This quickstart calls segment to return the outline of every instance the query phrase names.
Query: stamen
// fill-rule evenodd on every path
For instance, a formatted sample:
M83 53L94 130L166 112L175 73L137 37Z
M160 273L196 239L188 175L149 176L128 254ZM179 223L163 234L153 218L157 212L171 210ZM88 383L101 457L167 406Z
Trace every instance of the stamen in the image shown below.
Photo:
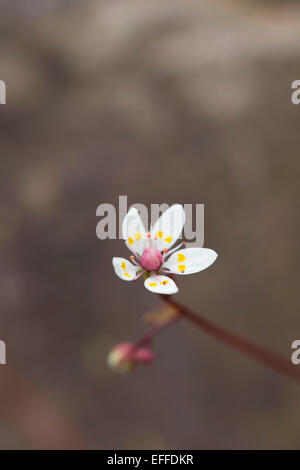
M131 255L130 258L135 265L138 266L140 265L135 261L135 260L133 255Z
M165 247L163 250L163 259L162 263L164 263L166 254L167 253L167 249Z
M134 279L135 282L141 275L142 277L143 272L142 270L139 274L138 273Z
M187 243L183 242L176 247L166 252L164 252L164 257L171 255L173 253L179 249L183 246L187 245L185 244Z

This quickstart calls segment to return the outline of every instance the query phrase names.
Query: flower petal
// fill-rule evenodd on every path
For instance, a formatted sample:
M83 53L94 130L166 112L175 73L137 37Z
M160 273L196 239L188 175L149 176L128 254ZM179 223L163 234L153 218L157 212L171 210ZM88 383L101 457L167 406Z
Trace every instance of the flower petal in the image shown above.
M151 276L145 280L144 284L145 288L152 292L162 294L168 294L166 295L174 294L178 292L178 288L173 280L166 276L160 275L153 275Z
M140 266L135 266L126 259L118 257L114 257L112 261L113 266L116 274L117 274L117 276L123 280L129 281L133 281L135 279L137 271L142 268L138 267Z
M166 248L168 249L176 242L180 235L182 231L185 221L185 212L182 206L178 204L175 204L165 211L162 215L156 222L153 227L151 231L151 238L156 240L156 246L160 252L161 251Z
M145 247L146 241L146 232L138 211L136 208L131 208L125 217L123 221L122 228L123 237L126 241L126 245L132 252L137 254L142 255Z
M163 264L163 268L168 268L172 273L179 274L192 274L203 270L207 268L215 261L218 256L216 252L210 249L206 248L185 248L187 249L179 250L172 254L168 260Z

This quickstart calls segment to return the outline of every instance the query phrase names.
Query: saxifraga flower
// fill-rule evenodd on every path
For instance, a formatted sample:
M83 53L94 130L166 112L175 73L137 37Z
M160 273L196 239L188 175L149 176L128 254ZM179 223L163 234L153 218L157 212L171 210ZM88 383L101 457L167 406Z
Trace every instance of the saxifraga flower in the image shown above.
M181 275L197 273L209 267L216 259L218 255L215 251L207 248L185 248L184 242L171 249L180 236L185 222L185 213L183 207L177 203L163 213L148 233L146 232L137 209L131 208L124 219L122 227L123 237L127 246L134 255L130 256L132 263L125 259L118 257L114 257L112 261L115 272L122 280L131 281L137 280L140 276L144 276L144 285L149 291L160 294L174 294L179 292L174 280L164 274L174 274Z

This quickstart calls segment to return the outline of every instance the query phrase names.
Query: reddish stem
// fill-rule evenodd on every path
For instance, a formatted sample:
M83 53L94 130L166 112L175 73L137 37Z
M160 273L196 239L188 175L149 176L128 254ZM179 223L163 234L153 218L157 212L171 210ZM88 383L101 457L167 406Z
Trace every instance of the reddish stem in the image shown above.
M153 337L157 335L158 333L164 329L177 321L182 318L181 317L180 312L179 312L166 319L156 323L150 328L149 329L135 345L137 347L141 347L148 346L151 344Z
M273 352L252 342L241 336L231 332L224 328L219 326L213 322L206 319L184 306L173 300L172 296L160 295L163 300L177 310L179 314L154 325L146 333L137 343L138 346L145 346L150 344L155 335L165 328L183 317L190 321L213 337L245 355L254 359L266 365L280 373L296 381L300 381L300 370L288 360Z

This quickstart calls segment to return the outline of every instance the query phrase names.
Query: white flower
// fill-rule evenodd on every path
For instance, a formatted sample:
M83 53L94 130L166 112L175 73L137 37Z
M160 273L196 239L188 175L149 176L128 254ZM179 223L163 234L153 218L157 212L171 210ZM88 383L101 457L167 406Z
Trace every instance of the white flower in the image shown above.
M218 255L215 251L205 248L185 248L184 242L175 248L169 250L180 237L185 221L185 212L181 205L177 204L172 206L159 218L151 229L150 233L146 232L138 212L135 208L130 209L123 221L122 230L126 245L134 254L130 257L133 263L123 258L114 257L112 261L116 274L122 279L128 281L133 281L144 275L145 280L144 283L145 287L152 292L162 294L174 294L179 291L173 279L163 274L192 274L203 270L209 267L216 259Z

